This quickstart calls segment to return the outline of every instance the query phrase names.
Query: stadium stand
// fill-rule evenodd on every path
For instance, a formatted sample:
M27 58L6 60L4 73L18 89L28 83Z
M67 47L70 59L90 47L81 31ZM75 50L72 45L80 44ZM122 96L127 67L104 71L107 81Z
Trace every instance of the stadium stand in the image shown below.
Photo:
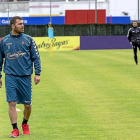
M0 12L6 12L8 10L7 7L7 2L9 1L9 9L10 7L9 11L29 11L29 2L50 2L50 0L4 0L0 0ZM90 1L88 0L51 0L51 2L83 2ZM96 1L94 0L90 0L91 1Z
M21 2L9 2L9 11L29 11L29 2L25 1L27 2L23 1ZM2 2L0 5L0 12L6 12L8 10L7 7L7 2Z
M18 1L22 2L25 1L38 2L50 2L50 0L9 0L9 2L20 2ZM83 1L90 1L88 0L51 0L51 2L69 2L80 1L78 2ZM7 2L7 0L0 0L0 2ZM98 0L101 1L107 1L105 0ZM92 1L96 1L94 0L89 0Z

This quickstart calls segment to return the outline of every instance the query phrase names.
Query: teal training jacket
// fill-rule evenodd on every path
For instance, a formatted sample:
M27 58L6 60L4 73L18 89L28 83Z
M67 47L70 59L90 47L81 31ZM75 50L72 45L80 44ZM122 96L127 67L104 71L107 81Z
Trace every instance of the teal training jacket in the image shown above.
M23 76L30 75L33 73L33 63L34 65L35 71L35 75L40 75L41 70L41 66L39 53L35 42L32 38L31 36L22 33L19 35L12 35L10 32L10 34L1 39L0 44L0 78L2 77L1 72L2 70L3 60L5 57L4 66L4 73L7 74L19 76Z

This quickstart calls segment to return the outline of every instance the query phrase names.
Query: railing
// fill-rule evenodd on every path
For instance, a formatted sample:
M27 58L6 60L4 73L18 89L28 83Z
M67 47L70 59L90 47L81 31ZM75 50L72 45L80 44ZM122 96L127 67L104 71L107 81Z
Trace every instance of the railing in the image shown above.
M9 8L9 12L14 11L18 11L16 12L21 11L29 11L29 2L25 2L21 1L23 2L8 2L10 3L5 2L1 2L0 5L0 12L7 12L8 10L8 6ZM8 5L9 3L9 7Z

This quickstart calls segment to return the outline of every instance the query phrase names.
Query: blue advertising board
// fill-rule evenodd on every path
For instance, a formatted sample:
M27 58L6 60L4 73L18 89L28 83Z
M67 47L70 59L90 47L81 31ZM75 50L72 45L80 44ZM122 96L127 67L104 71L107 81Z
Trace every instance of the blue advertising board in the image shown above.
M23 17L24 26L25 25L44 25L49 23L50 21L50 17ZM111 23L114 24L130 24L131 22L130 17L111 17ZM65 24L65 17L63 16L53 16L52 19L52 24ZM8 25L8 18L6 17L0 17L0 25ZM107 24L108 23L110 23L110 17L106 17ZM11 18L10 16L9 21Z
M50 17L23 17L24 26L25 25L41 25L48 24L50 21ZM64 20L65 22L64 17L65 16L55 16L57 17L52 17L52 24L64 24ZM8 25L8 18L6 17L0 17L0 25ZM11 18L10 16L9 21Z
M131 22L130 17L129 16L125 17L115 17L111 16L113 17L107 17L107 23L111 23L110 22L113 24L130 24Z

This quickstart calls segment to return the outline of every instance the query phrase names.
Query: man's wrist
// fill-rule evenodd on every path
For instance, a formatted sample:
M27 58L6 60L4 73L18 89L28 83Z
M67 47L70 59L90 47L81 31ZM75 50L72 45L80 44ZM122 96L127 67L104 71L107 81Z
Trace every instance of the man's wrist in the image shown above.
M40 74L36 74L34 75L40 76Z

